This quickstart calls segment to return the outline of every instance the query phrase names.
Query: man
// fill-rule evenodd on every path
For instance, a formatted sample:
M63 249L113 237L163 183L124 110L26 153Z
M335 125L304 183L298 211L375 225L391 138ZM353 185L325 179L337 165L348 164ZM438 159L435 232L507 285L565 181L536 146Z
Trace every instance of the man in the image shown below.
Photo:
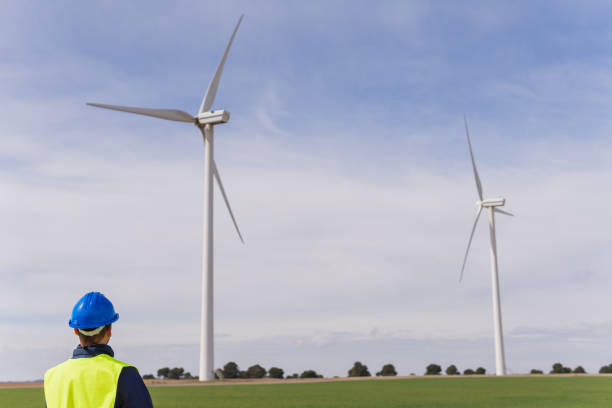
M48 370L44 378L44 389L47 408L153 408L150 395L136 368L113 358L114 352L108 344L112 334L112 325L119 317L110 301L100 292L88 292L74 306L69 324L79 338L80 344L73 352L72 358Z

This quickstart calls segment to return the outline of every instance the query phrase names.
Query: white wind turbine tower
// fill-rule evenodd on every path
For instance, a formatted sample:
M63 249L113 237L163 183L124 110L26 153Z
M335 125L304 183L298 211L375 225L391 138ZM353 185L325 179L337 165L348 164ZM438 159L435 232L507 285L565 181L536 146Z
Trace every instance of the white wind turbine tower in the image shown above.
M483 209L487 207L489 218L490 244L491 264L492 293L493 309L494 329L496 368L496 376L502 376L506 374L503 333L500 298L496 241L495 224L495 213L513 216L511 213L504 211L499 208L505 204L505 198L484 199L482 186L476 166L472 149L467 122L467 119L464 117L465 126L467 139L475 180L479 201L477 201L478 211L473 225L464 257L459 279L461 282L471 244L478 221Z
M198 112L196 116L180 110L168 109L152 109L87 103L91 106L150 116L163 119L182 122L193 123L201 132L205 147L204 186L203 248L202 277L202 301L199 379L205 381L214 379L214 371L213 278L213 177L216 179L228 210L240 239L244 243L242 236L237 224L224 189L214 157L214 126L229 122L229 112L224 110L211 110L212 105L215 98L226 59L230 48L243 17L242 15L238 21L216 71L209 85Z

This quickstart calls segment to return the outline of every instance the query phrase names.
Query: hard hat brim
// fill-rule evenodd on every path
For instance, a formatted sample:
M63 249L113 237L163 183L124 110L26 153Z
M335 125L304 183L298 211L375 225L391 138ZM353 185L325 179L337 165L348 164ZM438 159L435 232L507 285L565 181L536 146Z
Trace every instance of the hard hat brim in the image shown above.
M106 321L93 322L89 322L85 325L81 323L75 319L70 319L68 323L70 328L83 329L88 329L95 328L108 325L116 322L119 318L119 314L116 312L112 319L104 320Z

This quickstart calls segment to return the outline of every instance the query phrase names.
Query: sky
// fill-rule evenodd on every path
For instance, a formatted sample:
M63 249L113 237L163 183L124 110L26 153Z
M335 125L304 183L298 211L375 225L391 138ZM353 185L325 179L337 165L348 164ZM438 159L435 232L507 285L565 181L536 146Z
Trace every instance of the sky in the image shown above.
M392 362L400 375L422 374L429 363L494 371L493 327L487 222L480 219L462 283L459 272L478 200L462 121L465 113L486 198L503 196L513 217L497 216L500 286L508 372L548 371L555 362L593 372L611 362L612 312L609 303L612 260L610 176L612 172L612 26L612 6L606 2L311 1L43 2L7 1L0 16L0 212L0 381L40 380L46 369L70 357L77 340L67 324L73 305L85 293L96 289L111 299L120 315L110 340L118 359L135 364L144 375L170 365L198 374L201 282L203 143L197 129L185 124L87 107L86 102L179 109L195 114L239 15L245 15L229 55L213 108L230 110L231 121L215 129L215 158L246 244L240 244L219 193L215 193L215 368L234 360L243 370L256 363L291 373L312 369L327 376L345 376L355 360L367 365L372 373Z

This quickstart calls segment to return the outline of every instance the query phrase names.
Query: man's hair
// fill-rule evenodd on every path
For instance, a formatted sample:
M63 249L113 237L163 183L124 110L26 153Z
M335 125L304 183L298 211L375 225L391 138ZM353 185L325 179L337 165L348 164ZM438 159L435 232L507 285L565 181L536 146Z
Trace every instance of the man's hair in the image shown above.
M92 336L88 336L84 335L80 330L78 333L81 345L88 346L100 343L104 337L107 331L111 326L111 324L104 326L100 332ZM82 329L85 331L89 331L97 329L95 328L91 328L87 329Z

